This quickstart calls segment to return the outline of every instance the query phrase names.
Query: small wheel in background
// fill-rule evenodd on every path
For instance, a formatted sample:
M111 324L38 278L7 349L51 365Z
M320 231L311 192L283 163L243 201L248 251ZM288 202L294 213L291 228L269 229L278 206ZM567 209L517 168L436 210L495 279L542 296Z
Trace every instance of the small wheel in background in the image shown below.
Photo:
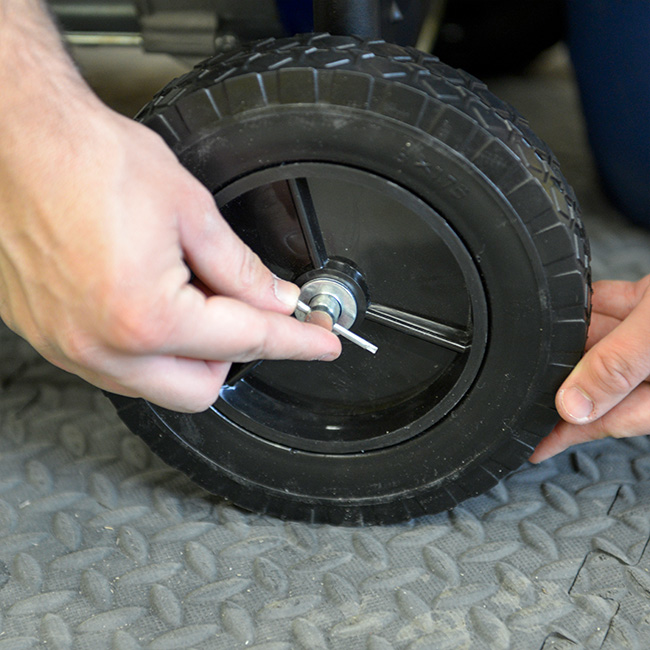
M341 359L329 364L282 361L252 363L236 369L211 410L193 415L174 413L144 401L112 396L121 418L169 464L185 472L202 486L248 509L287 518L336 523L387 523L439 511L486 490L524 461L555 422L554 393L584 350L589 308L588 248L574 198L548 149L513 109L496 99L479 81L413 49L345 37L306 35L291 39L261 41L236 52L213 57L165 88L137 117L162 135L184 165L211 190L226 220L278 276L305 286L344 287L354 313L345 325L380 348L375 356L345 341Z

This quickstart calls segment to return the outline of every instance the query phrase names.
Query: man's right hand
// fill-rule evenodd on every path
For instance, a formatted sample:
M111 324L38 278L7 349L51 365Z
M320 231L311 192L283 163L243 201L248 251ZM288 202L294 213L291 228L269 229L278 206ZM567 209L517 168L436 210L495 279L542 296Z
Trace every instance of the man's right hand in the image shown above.
M148 129L109 110L90 92L61 48L56 34L36 2L21 0L0 0L0 115L0 317L50 361L100 387L129 396L139 396L180 412L206 409L216 398L231 363L259 359L335 359L342 349L337 337L321 328L292 319L299 288L275 278L259 259L240 241L220 215L209 192L181 166L162 140ZM202 282L202 291L191 282L190 268Z

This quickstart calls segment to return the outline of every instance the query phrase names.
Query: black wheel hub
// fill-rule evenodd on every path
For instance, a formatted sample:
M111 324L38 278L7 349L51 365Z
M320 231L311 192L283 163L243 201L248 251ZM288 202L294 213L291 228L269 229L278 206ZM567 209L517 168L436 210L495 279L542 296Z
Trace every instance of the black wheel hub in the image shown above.
M393 446L420 434L448 414L470 388L480 368L486 350L488 326L487 301L476 264L460 238L441 215L408 190L372 173L342 165L319 163L293 163L254 172L229 184L216 194L217 203L234 229L278 276L305 286L317 279L343 283L356 300L357 315L349 327L380 348L375 356L346 342L340 359L332 363L279 361L248 364L224 388L214 410L246 433L292 449L324 454L361 453Z

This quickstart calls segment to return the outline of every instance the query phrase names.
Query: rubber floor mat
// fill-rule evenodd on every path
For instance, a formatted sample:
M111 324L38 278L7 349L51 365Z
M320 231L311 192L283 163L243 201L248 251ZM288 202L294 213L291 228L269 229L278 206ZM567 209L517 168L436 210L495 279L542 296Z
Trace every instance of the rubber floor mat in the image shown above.
M521 469L488 493L448 512L397 526L348 528L289 523L245 513L193 486L185 477L164 465L118 421L106 399L96 390L42 362L27 345L3 329L0 452L0 648L150 648L371 648L645 648L650 646L650 445L648 438L591 443L537 466Z

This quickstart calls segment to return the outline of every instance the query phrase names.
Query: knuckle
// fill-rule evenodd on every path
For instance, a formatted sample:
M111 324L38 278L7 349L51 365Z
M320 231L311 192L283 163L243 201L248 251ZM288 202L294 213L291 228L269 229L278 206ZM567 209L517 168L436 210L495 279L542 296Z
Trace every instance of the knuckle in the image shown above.
M210 408L218 399L220 390L226 377L224 372L223 376L217 377L208 381L203 381L199 387L195 387L191 394L187 394L183 400L183 411L191 413L195 413L202 412Z
M626 312L628 313L632 312L647 295L647 290L648 288L642 279L636 282L629 282L621 283L620 291L620 295L625 307Z
M188 172L184 168L180 168L180 172L184 175L181 180L179 192L182 196L182 201L185 206L191 206L191 214L202 222L203 227L210 228L210 222L214 217L216 209L216 204L213 196L207 188Z
M634 289L636 302L639 302L644 299L650 299L650 274L639 280L633 285Z
M19 326L18 320L9 312L4 310L0 309L0 320L11 330L17 334L21 335L24 338L28 338L27 334L23 334L23 328ZM35 348L37 346L33 344Z
M241 363L245 363L256 360L274 358L269 355L269 343L268 334L263 331L248 332L245 340L239 341L236 347L237 352L231 359L232 362Z
M190 189L194 198L199 208L201 208L204 213L212 216L216 209L216 205L214 197L208 189L192 176L189 176Z
M269 354L269 346L268 333L263 331L251 343L251 345L247 354L247 360L253 360L267 358Z
M242 250L241 255L238 278L241 290L247 295L259 289L261 279L261 263L260 259L249 247L245 246Z
M219 389L208 391L204 390L197 394L194 394L185 401L185 411L192 413L197 413L205 411L214 404L218 397Z
M96 362L97 352L97 345L93 340L91 336L76 328L69 327L67 328L61 328L56 337L56 344L63 357L77 365L86 368L90 368L94 366ZM52 345L44 340L41 342L43 349L51 349Z
M593 375L596 381L598 388L608 393L623 394L627 394L636 386L635 375L635 371L632 362L627 355L616 349L611 349L606 352L602 352L594 357Z
M589 439L601 439L609 437L617 437L614 430L609 424L609 419L607 416L610 414L605 414L604 416L594 421L590 426L591 429Z
M125 352L135 354L148 354L158 350L165 344L167 333L164 327L164 318L156 317L145 305L141 305L136 302L122 300L110 308L106 322L105 337L109 344Z

